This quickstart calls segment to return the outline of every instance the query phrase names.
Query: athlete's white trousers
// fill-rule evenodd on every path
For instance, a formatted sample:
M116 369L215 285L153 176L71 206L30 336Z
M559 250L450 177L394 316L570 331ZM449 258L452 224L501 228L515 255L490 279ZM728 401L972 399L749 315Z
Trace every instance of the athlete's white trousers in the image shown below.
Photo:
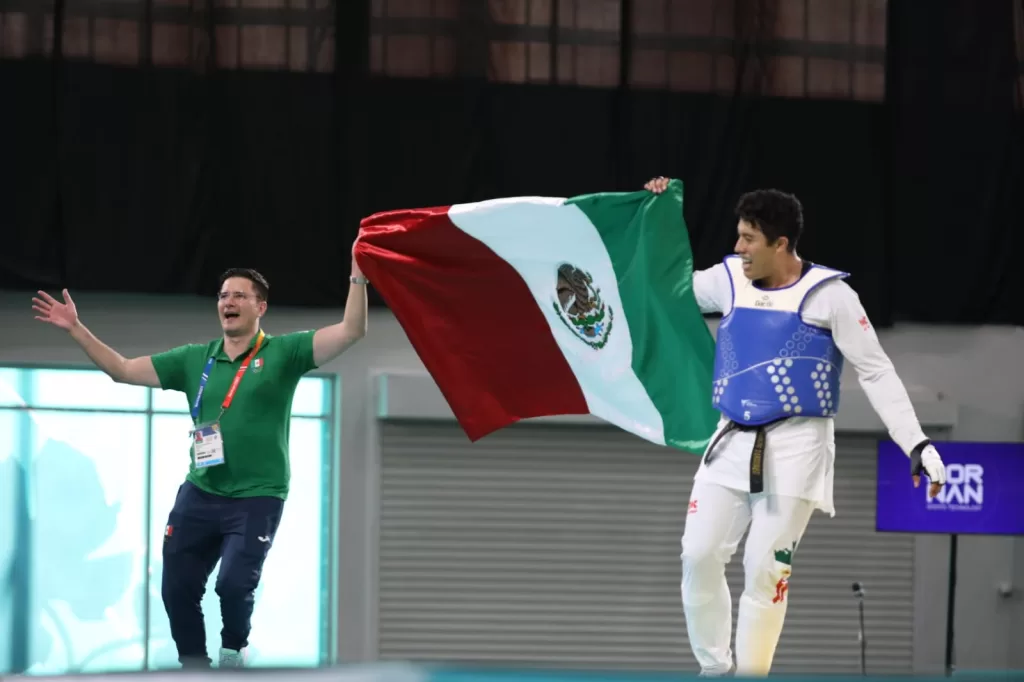
M736 675L759 676L768 675L781 633L788 601L789 584L795 551L814 510L813 502L792 497L748 493L701 481L695 481L682 540L682 598L688 635L693 653L705 674L726 674L732 667L733 655L730 645L732 625L732 604L724 568L735 552L745 530L750 527L744 550L745 583L739 606L735 652Z

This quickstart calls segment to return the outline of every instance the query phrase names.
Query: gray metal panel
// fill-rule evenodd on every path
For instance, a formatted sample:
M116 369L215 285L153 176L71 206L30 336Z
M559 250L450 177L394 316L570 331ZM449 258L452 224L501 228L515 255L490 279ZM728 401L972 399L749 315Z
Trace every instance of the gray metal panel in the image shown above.
M654 446L616 429L559 426L521 426L505 429L474 444L452 423L381 422L382 459L379 558L379 652L381 659L505 663L509 665L649 670L697 670L688 647L679 594L679 542L697 457ZM875 440L864 436L844 436L837 445L836 519L817 512L795 558L788 615L774 672L858 673L857 611L850 584L858 580L865 584L869 673L911 673L913 656L913 537L874 533ZM742 592L742 545L727 572L734 602Z

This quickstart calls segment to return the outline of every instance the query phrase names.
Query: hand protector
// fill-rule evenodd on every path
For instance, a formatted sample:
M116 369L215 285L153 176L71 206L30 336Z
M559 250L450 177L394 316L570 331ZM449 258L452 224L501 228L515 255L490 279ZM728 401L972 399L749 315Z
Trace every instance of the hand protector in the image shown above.
M946 481L944 464L938 452L930 442L925 442L915 448L911 455L911 473L915 487L919 487L922 473L926 474L930 483L929 498L934 497Z

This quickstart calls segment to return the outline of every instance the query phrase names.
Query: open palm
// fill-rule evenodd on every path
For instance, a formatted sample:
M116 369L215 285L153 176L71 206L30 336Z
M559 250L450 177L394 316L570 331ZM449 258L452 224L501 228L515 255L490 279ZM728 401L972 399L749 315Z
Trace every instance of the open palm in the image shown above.
M77 309L66 288L62 293L64 303L60 302L44 291L38 291L38 297L33 297L33 310L37 312L35 319L50 323L64 330L70 330L78 321Z

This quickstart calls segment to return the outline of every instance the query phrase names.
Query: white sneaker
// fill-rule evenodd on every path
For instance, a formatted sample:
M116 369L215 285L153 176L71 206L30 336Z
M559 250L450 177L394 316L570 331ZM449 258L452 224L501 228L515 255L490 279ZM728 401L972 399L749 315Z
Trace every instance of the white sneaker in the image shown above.
M246 648L239 651L223 648L221 648L219 654L219 668L244 668L246 661Z

